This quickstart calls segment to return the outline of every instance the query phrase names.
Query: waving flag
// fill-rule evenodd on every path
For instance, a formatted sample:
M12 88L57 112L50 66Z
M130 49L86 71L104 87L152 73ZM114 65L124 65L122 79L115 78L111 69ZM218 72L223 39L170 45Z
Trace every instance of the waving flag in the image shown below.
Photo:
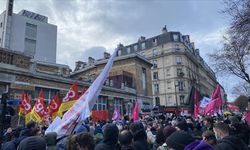
M48 107L48 111L52 121L53 120L54 120L57 115L60 105L59 97L58 92L50 102Z
M87 90L87 88L83 86L82 88L81 95L82 96Z
M18 106L18 115L21 116L25 117L25 110L22 104L23 99L24 100L25 95L23 92L20 97L21 101L21 102Z
M196 120L198 118L199 106L198 93L197 89L195 89L194 98L194 116Z
M132 117L134 121L140 120L139 119L139 115L138 102L136 102L133 112Z
M218 84L215 91L212 93L211 99L216 101L216 107L222 108L223 103L222 100L220 88L220 85Z
M115 51L109 59L108 62L100 74L95 80L85 93L81 96L67 112L63 115L62 120L58 117L55 118L55 119L45 132L57 132L58 136L59 137L60 137L71 132L77 124L79 124L83 121L88 117L90 116L90 111L93 107L100 93L103 86L104 82L108 75L112 67L113 61L115 56L117 52L117 48Z
M44 119L44 115L46 110L46 106L44 102L43 92L41 88L39 95L35 104L32 110L31 117L32 120L36 122L42 123L43 119Z
M115 108L112 118L112 120L119 120L121 116L120 111L119 112L118 108Z
M25 118L25 122L26 124L31 121L30 114L31 116L32 107L30 103L30 101L27 93L26 93L21 96L22 100L20 105L19 103L19 108L23 109L22 112L23 110L23 114Z
M64 113L70 109L76 101L78 98L78 87L76 82L75 81L69 90L66 95L63 99L60 107L59 108L58 112L58 116L62 117L63 116L63 112Z
M43 119L43 124L47 127L50 125L51 121L51 117L49 113L49 107L45 108Z

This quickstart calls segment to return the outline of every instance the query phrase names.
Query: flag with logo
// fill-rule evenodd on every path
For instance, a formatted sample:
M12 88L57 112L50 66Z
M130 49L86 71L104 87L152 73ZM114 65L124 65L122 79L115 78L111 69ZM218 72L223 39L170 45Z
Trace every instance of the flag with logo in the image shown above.
M58 92L50 102L48 107L48 111L52 121L53 120L54 120L58 113L58 112L60 105L59 97Z
M30 101L29 97L27 93L23 94L21 103L20 107L23 108L24 112L25 122L26 124L31 121L30 114L31 116L32 107L30 103Z
M31 117L32 120L36 122L42 123L43 119L44 121L44 116L46 109L46 105L44 101L43 92L41 88L39 95L35 104L32 110Z
M83 86L81 92L81 97L87 90L87 88Z
M114 110L113 117L112 115L112 120L116 120L115 121L120 119L121 115L119 109L116 107Z
M21 101L21 103L19 103L18 108L18 115L21 116L25 117L25 110L22 104L23 99L24 100L25 95L23 92L20 97Z
M49 113L49 107L45 108L43 119L43 125L47 127L50 125L51 121L51 117Z
M58 116L62 117L64 113L70 109L76 101L78 98L78 87L76 82L75 81L69 90L66 95L63 99L58 111Z
M100 74L91 85L88 89L74 104L63 116L61 120L58 116L55 119L48 128L45 133L52 132L56 132L58 136L59 137L60 137L66 134L70 134L74 127L83 122L86 118L90 116L90 112L95 104L98 97L100 93L104 83L112 67L113 62L115 55L116 57L117 50L118 49L116 49L108 61L104 68Z

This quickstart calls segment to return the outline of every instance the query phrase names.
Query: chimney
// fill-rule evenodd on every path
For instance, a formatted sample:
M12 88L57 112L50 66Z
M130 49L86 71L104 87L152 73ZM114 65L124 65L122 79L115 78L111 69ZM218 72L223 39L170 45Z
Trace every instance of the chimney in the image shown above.
M104 59L109 59L110 57L110 53L104 52Z
M88 60L88 64L93 64L95 61L95 59L91 57L89 57Z
M86 62L78 61L76 62L75 63L75 70L73 71L77 71L85 67L87 64Z
M191 44L191 48L194 49L195 49L195 45L194 42L189 43Z
M117 46L118 49L122 49L120 48L124 47L123 44L119 43Z
M167 30L166 24L162 29L162 34L169 32Z
M146 37L142 36L137 40L140 41L145 41L146 39Z

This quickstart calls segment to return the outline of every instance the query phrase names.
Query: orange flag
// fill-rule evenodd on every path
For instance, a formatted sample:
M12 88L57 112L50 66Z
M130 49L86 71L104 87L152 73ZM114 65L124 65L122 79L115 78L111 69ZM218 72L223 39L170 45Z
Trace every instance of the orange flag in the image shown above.
M50 102L48 108L49 114L52 120L54 120L54 119L57 115L60 105L59 97L58 92Z
M65 112L71 108L78 98L78 87L76 82L75 81L69 90L66 95L63 99L60 107L58 111L58 116L62 117Z
M21 102L18 106L18 114L19 116L23 116L24 118L25 114L25 110L22 104L24 99L25 94L23 92L20 97L21 101Z
M44 102L43 92L41 88L39 95L35 104L32 110L31 117L31 118L33 121L41 123L43 121L45 112L46 110L46 106Z

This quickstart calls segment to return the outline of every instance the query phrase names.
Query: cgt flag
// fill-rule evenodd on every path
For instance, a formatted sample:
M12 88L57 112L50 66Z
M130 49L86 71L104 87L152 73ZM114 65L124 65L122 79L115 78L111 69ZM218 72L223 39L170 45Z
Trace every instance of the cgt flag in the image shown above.
M18 106L18 115L21 116L25 117L25 110L22 104L23 101L25 97L25 95L23 92L20 97L21 101L21 102Z
M90 111L93 107L100 93L104 83L112 67L113 61L115 56L117 52L117 48L108 61L104 68L100 74L87 90L74 104L63 116L61 120L58 116L55 119L48 128L45 133L52 132L56 132L58 135L58 137L61 137L66 134L70 134L73 131L74 127L83 122L86 118L90 116Z
M139 114L138 103L137 100L133 111L132 117L134 121L140 120L139 119Z
M66 95L63 99L60 107L59 108L58 112L58 116L62 117L64 113L70 109L76 101L78 98L78 87L76 82L75 81L69 90Z
M44 119L44 115L46 110L46 106L44 102L43 92L41 88L39 95L35 104L32 110L31 115L31 119L36 122L41 123L42 123Z
M59 97L58 92L50 102L48 107L48 111L50 116L52 120L54 120L58 113L58 112L60 105Z

